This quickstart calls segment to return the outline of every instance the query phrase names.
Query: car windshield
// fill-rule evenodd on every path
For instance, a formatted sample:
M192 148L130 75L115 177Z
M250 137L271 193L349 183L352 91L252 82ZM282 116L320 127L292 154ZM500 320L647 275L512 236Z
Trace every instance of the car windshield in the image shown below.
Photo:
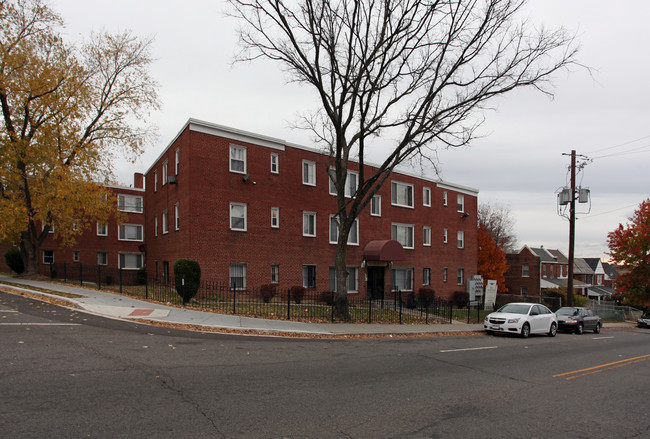
M569 316L573 316L578 314L578 310L576 308L568 307L565 307L558 309L555 314Z
M525 304L507 304L502 307L497 311L500 312L505 313L522 314L528 314L531 305Z

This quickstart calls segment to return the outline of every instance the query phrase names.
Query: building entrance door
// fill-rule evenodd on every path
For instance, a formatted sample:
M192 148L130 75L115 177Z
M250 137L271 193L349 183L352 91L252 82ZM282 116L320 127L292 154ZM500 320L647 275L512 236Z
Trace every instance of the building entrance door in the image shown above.
M385 267L381 266L377 267L371 266L367 267L368 273L368 280L367 285L369 298L373 300L380 299L384 299L384 277Z

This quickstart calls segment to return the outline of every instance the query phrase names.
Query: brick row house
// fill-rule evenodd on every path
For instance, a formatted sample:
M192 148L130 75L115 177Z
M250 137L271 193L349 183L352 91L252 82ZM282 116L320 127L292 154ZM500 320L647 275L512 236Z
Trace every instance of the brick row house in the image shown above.
M255 288L272 282L283 289L298 284L317 292L333 290L335 282L333 270L337 237L335 192L329 178L329 157L320 151L265 136L201 121L190 119L145 174L135 174L134 188L111 187L121 210L127 215L126 223L119 225L115 221L84 233L74 247L60 247L55 239L47 239L42 248L42 263L84 264L136 270L146 266L148 274L162 280L170 279L175 261L181 258L195 258L201 265L203 279L226 283L237 288ZM392 290L415 291L424 286L431 286L439 297L450 297L455 291L464 291L466 279L477 273L477 190L425 177L395 171L360 215L349 237L347 253L348 289L351 294L360 293L381 297ZM358 181L358 164L350 163L345 194L352 196ZM367 165L366 176L373 169Z

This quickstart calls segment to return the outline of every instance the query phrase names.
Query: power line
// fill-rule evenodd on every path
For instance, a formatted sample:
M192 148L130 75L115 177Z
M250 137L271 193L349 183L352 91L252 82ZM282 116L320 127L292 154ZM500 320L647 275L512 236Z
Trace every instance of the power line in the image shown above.
M631 144L645 139L650 138L650 135L647 135L640 138L615 145L598 149L590 152L590 154L596 153L612 149L617 148Z

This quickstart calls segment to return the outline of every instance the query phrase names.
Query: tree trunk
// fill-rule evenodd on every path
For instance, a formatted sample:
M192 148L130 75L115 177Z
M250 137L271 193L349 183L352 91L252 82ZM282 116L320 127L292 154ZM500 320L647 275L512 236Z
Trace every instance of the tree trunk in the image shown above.
M20 242L21 254L25 270L24 275L34 275L39 273L39 263L38 258L40 245L37 240L32 239L31 233L27 230L22 232L21 237L21 244Z
M335 262L336 284L336 293L334 299L334 307L335 317L346 321L350 320L347 290L347 278L348 274L346 265L347 235L344 241L342 241L340 232L337 244Z

